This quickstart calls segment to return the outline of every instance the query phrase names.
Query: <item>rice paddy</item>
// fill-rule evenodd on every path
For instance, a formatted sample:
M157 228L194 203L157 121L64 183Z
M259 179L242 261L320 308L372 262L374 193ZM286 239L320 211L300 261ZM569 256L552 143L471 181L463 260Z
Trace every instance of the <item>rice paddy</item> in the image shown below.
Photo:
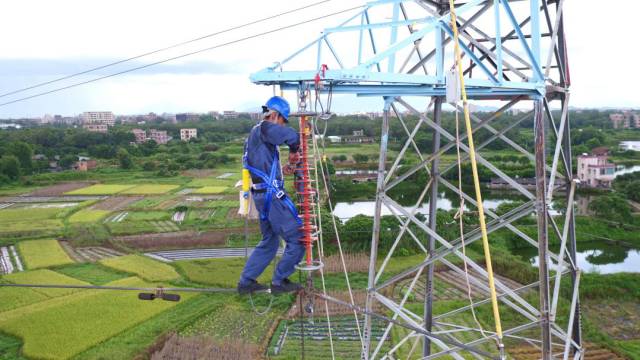
M31 240L18 243L18 249L25 264L27 269L34 269L67 264L74 262L71 259L56 240Z
M134 187L134 185L128 185L106 184L98 184L82 188L65 193L65 194L70 195L111 195L116 194Z

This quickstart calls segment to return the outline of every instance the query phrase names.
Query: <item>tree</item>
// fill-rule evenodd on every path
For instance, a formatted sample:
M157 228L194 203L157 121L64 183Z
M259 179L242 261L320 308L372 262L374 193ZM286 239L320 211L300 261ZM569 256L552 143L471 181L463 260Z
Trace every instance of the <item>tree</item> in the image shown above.
M640 180L634 180L625 185L624 190L623 190L625 194L629 199L633 201L640 202Z
M59 166L63 168L64 169L68 169L77 161L77 157L69 154L64 156L59 160Z
M631 219L631 209L625 198L618 193L606 194L608 195L599 196L590 202L589 207L597 216L612 221L617 222L621 225L625 222Z
M130 155L127 150L123 148L119 148L117 152L117 157L119 161L121 169L129 169L133 167L133 163L131 159Z
M9 145L9 153L15 156L18 160L22 169L26 170L28 173L32 168L32 162L33 150L30 145L21 141L17 141Z
M0 173L4 175L11 180L17 180L21 174L20 163L17 157L13 155L7 155L0 158Z

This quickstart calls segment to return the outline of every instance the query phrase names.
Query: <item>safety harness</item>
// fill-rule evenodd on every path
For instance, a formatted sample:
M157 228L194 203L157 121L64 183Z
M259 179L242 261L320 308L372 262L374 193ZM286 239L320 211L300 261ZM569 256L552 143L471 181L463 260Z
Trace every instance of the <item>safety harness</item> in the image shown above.
M248 163L248 138L245 142L243 160L243 166L254 176L258 177L263 183L252 184L252 190L261 191L265 191L265 199L264 208L260 210L260 219L267 222L273 196L282 201L288 208L296 220L299 226L302 226L302 221L299 216L295 205L291 199L289 198L284 190L284 180L278 180L277 176L280 163L278 147L274 149L273 159L269 175L261 170L251 166ZM256 125L260 126L261 124Z

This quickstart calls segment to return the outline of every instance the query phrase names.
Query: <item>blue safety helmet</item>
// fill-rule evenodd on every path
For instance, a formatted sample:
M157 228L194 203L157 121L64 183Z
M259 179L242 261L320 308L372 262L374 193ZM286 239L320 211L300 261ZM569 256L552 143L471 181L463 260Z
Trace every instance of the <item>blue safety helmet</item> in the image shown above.
M288 101L283 98L279 96L273 96L267 101L265 105L262 106L264 112L267 112L269 110L275 110L284 118L285 122L288 122L288 118L290 113L290 107Z

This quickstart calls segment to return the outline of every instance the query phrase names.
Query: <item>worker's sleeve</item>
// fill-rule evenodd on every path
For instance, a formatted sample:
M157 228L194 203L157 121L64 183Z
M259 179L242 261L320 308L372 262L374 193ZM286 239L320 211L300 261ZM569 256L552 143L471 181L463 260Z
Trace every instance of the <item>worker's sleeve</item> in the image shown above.
M297 152L300 144L299 134L293 129L285 126L282 126L265 121L263 121L261 127L261 136L263 141L277 146L279 145L286 144L289 148L290 152Z

